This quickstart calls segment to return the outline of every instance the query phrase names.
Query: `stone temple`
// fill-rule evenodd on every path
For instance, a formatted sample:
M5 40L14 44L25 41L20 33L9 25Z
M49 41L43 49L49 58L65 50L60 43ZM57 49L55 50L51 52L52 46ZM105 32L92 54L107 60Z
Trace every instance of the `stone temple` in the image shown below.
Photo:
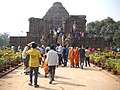
M12 36L10 38L10 45L19 46L19 45L24 47L26 44L32 41L34 41L40 45L45 45L45 46L52 43L55 44L59 43L63 45L66 43L70 43L70 44L74 43L75 44L80 45L80 42L83 46L85 44L89 45L90 43L91 42L91 44L93 44L95 43L91 41L89 42L89 39L85 39L85 37L81 38L73 38L75 37L74 33L85 33L86 31L86 15L69 15L68 11L64 8L61 2L54 2L52 6L47 12L43 18L35 18L33 17L29 18L29 32L27 32L27 36L26 37L21 36L16 37Z

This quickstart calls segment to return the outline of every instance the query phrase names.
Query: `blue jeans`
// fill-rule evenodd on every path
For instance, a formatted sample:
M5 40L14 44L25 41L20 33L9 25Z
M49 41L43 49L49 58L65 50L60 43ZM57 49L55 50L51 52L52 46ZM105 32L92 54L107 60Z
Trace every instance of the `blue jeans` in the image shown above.
M38 71L38 67L30 67L30 81L32 84L32 80L33 72L34 70L34 85L37 85Z

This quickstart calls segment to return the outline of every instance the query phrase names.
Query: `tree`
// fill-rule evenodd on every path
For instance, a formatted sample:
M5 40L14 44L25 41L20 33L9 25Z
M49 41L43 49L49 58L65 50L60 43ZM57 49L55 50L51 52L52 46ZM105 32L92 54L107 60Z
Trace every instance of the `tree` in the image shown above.
M0 32L0 46L8 46L9 44L9 33L5 33L1 34Z
M109 45L111 47L112 46L117 47L115 46L119 47L118 46L120 47L120 43L119 45L120 39L119 37L120 33L120 21L116 22L112 19L113 18L108 17L106 19L99 21L92 22L87 24L87 30L88 36L97 37L103 37Z
M116 47L120 47L120 21L116 22L115 26L116 24L114 36L113 38L113 41Z

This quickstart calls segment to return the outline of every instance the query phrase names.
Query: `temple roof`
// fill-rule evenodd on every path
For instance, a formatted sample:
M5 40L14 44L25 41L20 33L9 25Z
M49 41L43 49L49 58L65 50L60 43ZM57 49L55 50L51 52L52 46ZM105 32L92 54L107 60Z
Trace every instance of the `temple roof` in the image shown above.
M53 19L54 20L60 20L61 21L63 16L65 18L69 17L69 13L67 11L63 6L61 2L56 2L54 3L53 3L52 7L48 10L46 14L43 18L45 20Z

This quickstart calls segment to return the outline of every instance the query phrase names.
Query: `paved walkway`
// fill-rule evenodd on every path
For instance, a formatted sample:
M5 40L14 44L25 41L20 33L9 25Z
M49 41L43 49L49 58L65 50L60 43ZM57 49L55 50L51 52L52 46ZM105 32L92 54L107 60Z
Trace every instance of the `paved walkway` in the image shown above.
M29 79L29 75L24 75L23 71L23 67L22 66L17 69L13 71L5 76L1 78L0 79L0 90L120 90L120 82L115 80L115 79L110 76L99 70L93 66L89 67L85 67L84 70L82 70L79 68L62 67L58 67L56 70L56 72L55 81L51 84L49 84L49 78L44 78L44 70L40 68L40 71L41 75L39 75L38 84L41 86L37 88L32 87L34 86L28 86Z

